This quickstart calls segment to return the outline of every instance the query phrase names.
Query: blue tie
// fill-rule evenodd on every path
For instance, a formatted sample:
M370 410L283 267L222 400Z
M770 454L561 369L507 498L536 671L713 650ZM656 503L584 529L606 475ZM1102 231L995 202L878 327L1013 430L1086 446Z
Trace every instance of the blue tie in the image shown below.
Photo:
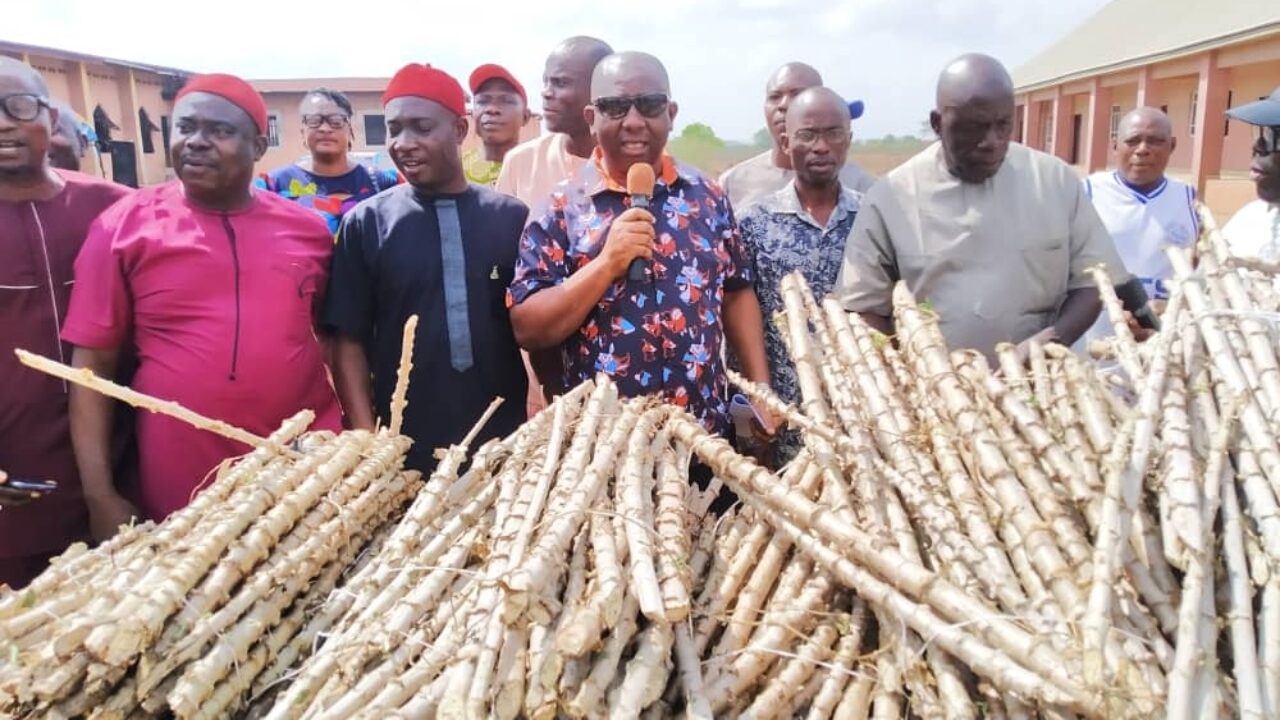
M464 372L474 364L468 312L465 261L460 224L455 199L436 199L434 202L441 243L444 294L446 306L446 316L450 349L451 365L457 372Z

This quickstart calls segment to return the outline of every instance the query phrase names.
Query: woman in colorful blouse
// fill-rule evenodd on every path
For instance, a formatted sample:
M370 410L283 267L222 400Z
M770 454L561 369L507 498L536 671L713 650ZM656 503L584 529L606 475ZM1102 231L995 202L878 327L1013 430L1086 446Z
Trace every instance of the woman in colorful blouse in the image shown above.
M325 219L331 231L336 234L343 214L363 200L402 181L395 171L371 171L349 156L353 141L352 117L353 111L350 101L343 93L325 88L309 91L301 103L302 134L309 156L298 163L283 167L262 175L256 181L256 186L295 201L315 211Z

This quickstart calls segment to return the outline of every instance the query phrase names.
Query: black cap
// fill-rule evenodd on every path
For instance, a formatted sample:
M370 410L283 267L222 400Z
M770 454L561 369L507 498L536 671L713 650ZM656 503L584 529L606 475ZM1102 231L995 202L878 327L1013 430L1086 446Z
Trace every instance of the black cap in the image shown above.
M1263 126L1280 127L1280 87L1278 87L1266 98L1233 108L1226 111L1227 116L1257 126Z

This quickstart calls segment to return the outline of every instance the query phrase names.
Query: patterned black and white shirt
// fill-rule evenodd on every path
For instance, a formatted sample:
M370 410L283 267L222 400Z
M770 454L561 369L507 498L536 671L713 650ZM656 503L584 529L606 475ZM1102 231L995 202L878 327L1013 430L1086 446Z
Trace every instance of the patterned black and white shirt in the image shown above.
M799 403L801 397L794 366L788 356L779 325L773 318L784 310L780 286L783 277L794 271L801 271L819 301L833 290L842 264L846 242L850 234L862 197L857 191L842 187L838 203L825 226L820 225L801 205L793 181L781 190L748 209L739 219L739 229L748 259L754 270L756 289L765 323L765 338L773 389L788 402ZM799 441L795 433L786 433L779 441L779 460L789 459L798 449Z

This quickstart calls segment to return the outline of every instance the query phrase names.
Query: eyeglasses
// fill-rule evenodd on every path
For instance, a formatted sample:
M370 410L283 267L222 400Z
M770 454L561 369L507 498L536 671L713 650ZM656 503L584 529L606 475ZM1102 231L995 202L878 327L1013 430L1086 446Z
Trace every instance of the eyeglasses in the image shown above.
M618 120L625 117L633 106L646 118L655 118L661 115L667 108L669 104L669 97L661 92L634 96L624 96L602 97L595 100L592 104L609 119Z
M792 141L804 144L811 144L816 142L820 136L830 145L837 144L850 138L850 132L848 128L838 127L831 127L823 129L815 129L805 128L797 130L790 134Z
M0 107L10 119L20 122L27 122L35 120L38 116L42 108L49 108L47 99L35 94L27 93L17 93L0 97Z
M345 114L337 113L330 114L306 114L302 116L303 123L307 128L314 129L320 128L322 124L326 124L333 129L341 129L348 124L349 119Z
M1280 153L1280 127L1274 126L1259 126L1259 136L1253 147L1253 155L1258 156Z

